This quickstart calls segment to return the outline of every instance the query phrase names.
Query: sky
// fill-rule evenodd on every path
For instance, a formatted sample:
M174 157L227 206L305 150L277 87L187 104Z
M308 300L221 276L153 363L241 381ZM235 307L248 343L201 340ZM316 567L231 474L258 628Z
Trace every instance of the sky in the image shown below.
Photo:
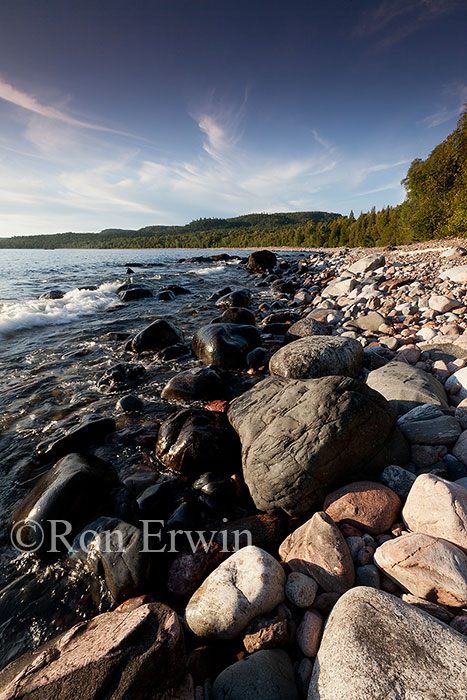
M402 203L405 191L400 183L414 157L423 158L454 129L467 98L467 5L463 0L181 0L2 0L0 7L0 236L139 227L157 224L182 224L201 217L230 217L253 212L328 211L346 214Z

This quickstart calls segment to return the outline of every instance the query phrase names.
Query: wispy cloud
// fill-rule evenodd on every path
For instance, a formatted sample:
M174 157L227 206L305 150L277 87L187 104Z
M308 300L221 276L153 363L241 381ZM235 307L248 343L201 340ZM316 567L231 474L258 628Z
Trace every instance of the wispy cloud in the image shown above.
M429 128L436 127L446 122L459 116L463 110L467 101L467 85L460 82L453 82L444 87L443 91L444 99L447 104L442 105L438 110L424 118L418 123L426 125Z
M442 16L449 14L460 6L462 0L384 0L371 10L360 15L359 19L352 31L354 38L374 41L373 49L382 50L388 49Z
M16 88L12 85L0 77L0 99L13 104L18 107L51 120L59 121L70 126L96 131L110 133L122 136L127 136L134 137L134 135L127 132L92 123L74 118L65 112L51 105L47 105L40 102L33 96Z

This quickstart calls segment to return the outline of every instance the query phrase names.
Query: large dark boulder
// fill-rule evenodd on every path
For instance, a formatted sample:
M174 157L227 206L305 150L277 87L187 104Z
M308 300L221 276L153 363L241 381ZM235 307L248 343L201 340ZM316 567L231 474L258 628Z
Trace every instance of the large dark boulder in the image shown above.
M317 336L326 336L330 335L330 329L328 325L312 318L304 318L290 325L286 335L286 341L294 341L304 337Z
M39 480L34 488L13 514L12 524L20 549L23 544L32 549L41 547L47 550L51 540L51 521L64 520L71 524L74 531L110 509L109 493L116 480L115 472L101 460L72 453L64 457L58 462ZM61 542L57 540L56 545L63 546ZM37 523L43 531L38 528Z
M249 255L247 266L251 272L259 273L264 272L270 270L275 267L277 260L276 255L272 252L268 250L262 250L258 251L255 251Z
M257 329L251 325L229 324L210 324L199 329L195 334L192 341L192 349L194 353L204 364L230 368L238 368L244 366L246 355L254 348L260 345L260 335Z
M280 508L292 515L300 515L320 505L326 494L341 483L372 475L374 458L379 470L382 462L378 458L395 429L396 415L384 397L358 381L343 376L331 376L310 380L296 380L274 377L264 380L232 402L228 414L229 420L238 433L241 441L244 478L257 508L263 512Z
M151 350L159 350L175 344L182 343L184 339L183 334L174 324L164 319L159 319L152 323L141 331L133 338L131 346L133 351L140 352Z
M357 341L351 338L345 338L337 336L325 336L321 335L301 338L292 342L281 348L270 358L269 367L271 374L297 379L314 378L333 375L341 375L355 377L362 371L364 356L362 345Z
M178 374L171 378L162 391L161 396L163 399L188 401L201 400L209 400L221 397L223 393L223 382L218 372L212 368L207 367L205 368L192 368Z
M34 653L28 653L13 662L0 673L0 685L2 697L6 699L39 700L70 700L75 697L84 700L94 700L108 698L114 700L151 700L157 695L179 684L186 675L186 659L181 624L175 612L162 603L148 603L139 606L131 605L98 616L87 622L81 622L67 632L41 647Z
M189 477L196 477L203 473L210 471L230 474L239 469L240 463L240 445L236 434L229 424L224 414L203 409L189 408L178 412L167 419L161 424L156 447L156 455L165 467Z

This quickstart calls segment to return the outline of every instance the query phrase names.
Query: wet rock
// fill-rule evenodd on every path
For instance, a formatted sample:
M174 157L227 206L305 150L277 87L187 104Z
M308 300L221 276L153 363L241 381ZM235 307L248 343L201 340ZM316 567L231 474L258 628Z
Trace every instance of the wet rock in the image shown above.
M211 323L231 323L243 325L256 325L256 320L253 312L248 309L241 307L232 307L226 309L220 316L215 318Z
M191 368L172 377L162 390L161 397L168 400L176 400L189 401L204 400L208 401L223 395L224 389L222 380L218 372L212 368Z
M39 299L44 300L53 300L62 299L66 293L61 290L57 289L53 289L49 291L44 293L39 296Z
M195 477L206 471L229 473L236 470L240 461L240 447L237 436L228 423L224 415L219 413L203 409L189 408L178 412L164 421L161 425L156 446L156 455L165 467L189 477Z
M462 697L467 679L467 646L463 638L441 622L387 593L367 587L359 587L347 592L336 604L326 625L322 641L314 667L307 700L390 700L428 698L432 700L443 700Z
M99 379L97 383L98 388L102 390L113 391L119 391L130 387L139 382L145 373L145 368L138 364L120 363L110 368Z
M298 693L296 688L292 664L289 657L285 651L278 649L258 651L228 667L218 676L213 685L213 700L285 700L298 700Z
M132 341L132 350L138 353L151 350L160 350L169 346L183 342L183 333L170 322L164 319L159 319L152 323L137 334Z
M232 368L238 368L244 366L246 357L249 352L260 344L260 335L257 329L250 325L228 324L210 324L197 330L193 338L192 345L193 352L205 365Z
M328 515L322 512L316 512L313 517L289 535L280 546L279 553L281 559L287 563L291 569L310 576L327 592L343 593L354 584L354 568L351 556L344 538L339 529Z
M267 348L260 346L250 351L246 357L246 365L248 368L252 368L256 369L263 368L267 363L269 352Z
M354 339L335 336L316 336L302 338L292 342L281 348L270 358L269 367L271 374L296 379L303 379L334 375L355 377L359 374L363 366L364 353L361 344Z
M240 307L248 307L250 303L251 297L251 292L247 289L239 289L231 292L225 295L220 297L216 302L216 306L221 308Z
M319 647L323 625L323 620L321 616L317 611L311 610L307 610L297 630L297 642L300 649L305 656L312 658L316 656Z
M275 267L277 260L277 256L272 252L268 250L262 250L258 251L255 251L249 255L247 266L250 271L257 273L268 271Z
M387 531L397 519L402 505L399 496L389 488L377 482L363 481L349 484L329 494L324 501L323 510L337 523L347 523L354 526L363 531L374 535Z
M36 448L36 453L42 460L47 461L56 460L70 453L81 451L86 451L90 444L103 441L108 433L115 432L115 420L112 418L91 418L85 420L70 430L63 437L49 439L38 444Z
M11 664L0 673L0 697L4 700L18 698L37 700L52 698L56 700L68 700L77 696L78 689L81 700L95 700L99 697L110 697L114 700L151 700L156 692L162 692L180 682L185 675L185 655L182 630L176 613L161 603L149 603L127 612L111 612L102 614L87 622L83 621L32 654L27 654Z
M117 294L123 302L127 302L136 300L144 298L148 298L153 296L152 291L148 288L141 285L134 284L122 285L117 291Z
M94 519L99 514L110 508L110 490L115 482L115 472L99 459L75 454L69 454L56 463L37 483L35 487L15 511L12 517L12 528L20 528L17 534L17 542L21 550L37 547L49 548L50 544L63 548L63 541L51 541L51 521L64 520L70 523L75 531ZM35 523L39 524L42 529L43 537L40 530Z
M158 301L173 301L176 297L176 295L171 290L167 289L158 292L157 297Z
M285 589L286 596L292 604L300 608L307 608L311 606L315 599L318 587L318 583L314 579L307 575L298 571L292 571L287 578Z
M467 489L455 483L446 480L433 474L423 474L418 476L411 489L402 512L402 516L405 524L413 532L422 533L435 537L440 537L461 547L467 549Z
M125 413L129 413L138 412L142 410L143 406L143 401L138 397L130 394L123 397L118 401L116 406L117 410L123 411Z
M157 351L156 356L157 360L163 362L167 362L191 355L190 349L185 345L181 343L177 343L169 346Z
M398 362L391 362L378 369L370 372L367 378L367 384L386 398L400 416L418 405L431 403L443 407L447 407L447 396L441 383L431 375L423 370Z
M76 536L69 556L74 560L82 560L96 576L102 573L109 591L116 602L121 602L139 592L145 583L149 569L149 563L148 554L144 552L144 544L142 531L135 526L115 518L103 517L87 525L83 531Z
M285 574L279 563L269 554L257 547L252 546L241 549L231 556L213 571L194 594L188 603L185 614L188 627L199 637L213 637L219 639L233 639L239 635L254 617L270 611L284 599Z
M376 467L377 457L390 436L395 422L395 415L385 399L358 381L343 377L327 377L304 381L273 377L264 380L232 402L228 414L229 420L239 434L242 445L244 478L257 508L265 512L280 508L292 515L306 513L311 507L321 504L326 494L341 479L357 478L365 472L368 476Z
M376 564L395 582L414 595L433 602L455 607L461 607L467 605L467 555L454 545L444 540L431 537L427 535L415 533L401 536L393 540L387 541L377 548L374 558Z
M380 254L375 253L366 256L358 260L349 267L348 271L354 274L365 274L365 273L379 268L385 265L385 257Z

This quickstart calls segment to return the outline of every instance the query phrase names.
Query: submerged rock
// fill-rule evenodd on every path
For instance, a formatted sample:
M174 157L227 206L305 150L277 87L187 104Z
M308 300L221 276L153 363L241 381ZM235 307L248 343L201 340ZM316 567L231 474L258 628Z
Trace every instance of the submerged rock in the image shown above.
M136 352L141 352L151 350L160 350L169 346L184 342L183 333L170 322L164 319L160 319L152 323L137 334L132 341L132 349Z

